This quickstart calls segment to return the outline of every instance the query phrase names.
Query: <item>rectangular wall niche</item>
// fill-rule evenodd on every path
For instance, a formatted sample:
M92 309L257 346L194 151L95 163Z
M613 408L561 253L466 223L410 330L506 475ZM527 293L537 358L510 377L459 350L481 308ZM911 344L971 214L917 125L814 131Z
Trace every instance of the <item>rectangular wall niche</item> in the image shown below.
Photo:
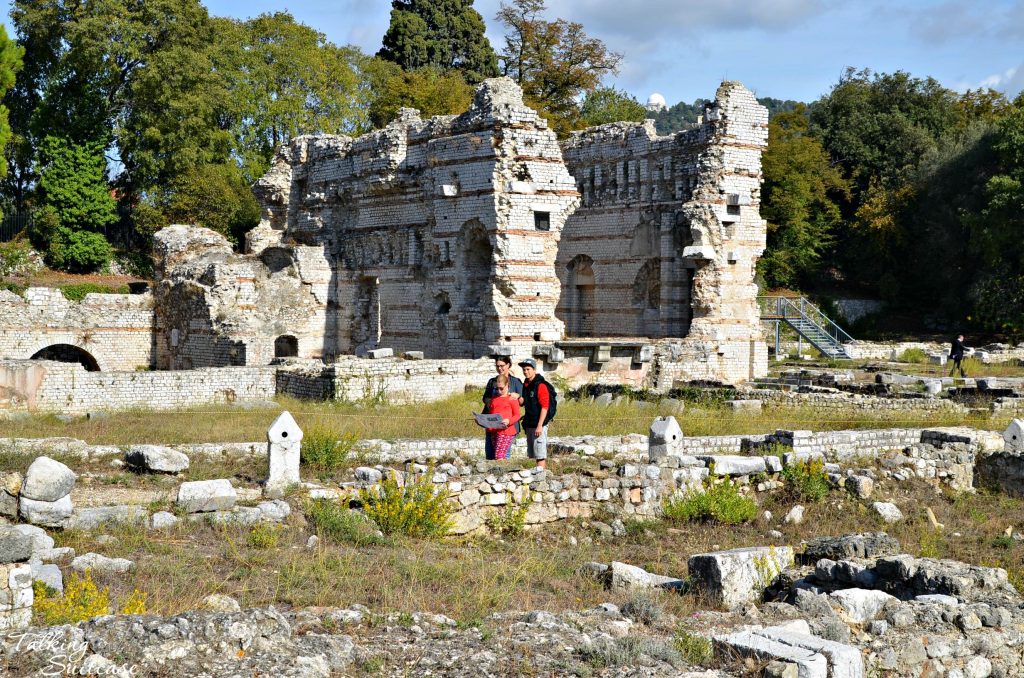
M541 211L534 211L534 222L536 230L545 231L549 231L551 226L550 213Z

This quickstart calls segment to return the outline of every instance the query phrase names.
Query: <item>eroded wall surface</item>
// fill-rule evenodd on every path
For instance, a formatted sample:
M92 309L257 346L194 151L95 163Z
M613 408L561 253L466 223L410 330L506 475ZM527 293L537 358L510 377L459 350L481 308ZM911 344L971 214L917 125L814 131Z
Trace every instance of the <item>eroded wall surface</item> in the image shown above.
M29 359L40 353L49 351L48 357L58 356L62 359L94 361L99 370L133 370L153 365L154 322L153 301L149 294L134 295L120 294L89 294L79 302L68 300L59 289L34 287L26 290L23 296L0 289L0 359Z

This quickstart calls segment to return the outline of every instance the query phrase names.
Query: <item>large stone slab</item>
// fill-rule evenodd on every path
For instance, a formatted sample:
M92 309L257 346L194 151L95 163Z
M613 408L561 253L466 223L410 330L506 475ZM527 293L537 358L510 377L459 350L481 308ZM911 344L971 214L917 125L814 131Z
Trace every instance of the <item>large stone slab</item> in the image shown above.
M150 472L169 473L180 473L189 467L190 460L186 454L170 448L156 445L132 445L126 455L125 460L128 465L138 469Z
M183 483L179 488L176 503L189 513L194 513L227 510L233 508L237 499L237 494L229 480L225 479L189 482Z
M715 652L727 659L734 657L737 653L744 656L788 662L797 665L797 678L828 678L828 662L825 656L817 652L780 642L751 631L743 631L714 637Z
M884 556L895 555L901 552L900 542L884 532L851 534L833 537L829 536L818 537L809 540L804 551L800 556L800 562L808 564L814 564L819 560L825 558L837 561L853 558L875 558Z
M685 584L681 579L650 573L639 567L619 562L612 562L608 573L611 590L631 590L659 588L679 589Z
M95 553L90 552L74 558L71 563L71 567L75 572L83 573L90 570L95 573L100 574L119 574L126 573L134 567L134 562L123 558L111 558Z
M21 489L21 497L43 502L55 502L70 494L77 476L65 464L44 456L35 459L27 470L24 482Z
M50 502L33 500L22 496L19 502L19 514L26 522L36 525L43 525L53 527L63 527L65 523L73 514L73 506L69 494L56 501Z
M734 455L711 455L698 457L707 462L715 475L740 476L766 472L767 468L764 458L759 456L753 457Z
M78 509L68 520L65 527L71 529L93 530L105 525L123 524L140 525L144 524L148 515L144 507L135 505L115 505L117 506L94 507Z
M896 598L882 591L852 588L835 591L829 595L840 604L843 612L849 621L856 624L862 624L875 618L888 602L897 600Z
M690 577L699 586L717 603L727 608L732 608L760 600L764 590L782 571L794 564L794 550L788 546L768 547L751 547L694 555L690 557L688 562Z
M821 638L807 633L801 633L780 627L769 627L761 631L756 631L757 634L784 644L824 655L828 663L828 674L830 678L865 678L865 667L862 655L859 649L855 647Z

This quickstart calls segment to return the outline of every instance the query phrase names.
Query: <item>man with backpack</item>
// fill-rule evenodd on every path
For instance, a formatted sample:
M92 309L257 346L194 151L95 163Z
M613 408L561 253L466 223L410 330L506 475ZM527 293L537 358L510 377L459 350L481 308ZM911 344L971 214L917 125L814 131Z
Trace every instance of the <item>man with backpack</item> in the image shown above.
M538 468L546 468L547 450L547 425L555 415L557 407L557 400L555 390L537 371L537 365L534 359L528 358L517 364L522 368L525 378L523 389L524 409L522 425L526 435L528 457L536 460Z

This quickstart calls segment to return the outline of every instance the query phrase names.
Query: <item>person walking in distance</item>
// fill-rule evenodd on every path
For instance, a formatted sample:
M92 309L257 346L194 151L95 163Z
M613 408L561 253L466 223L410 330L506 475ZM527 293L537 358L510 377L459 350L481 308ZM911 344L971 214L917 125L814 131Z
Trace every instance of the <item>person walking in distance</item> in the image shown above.
M517 364L522 368L525 378L523 395L524 403L524 411L522 423L526 433L527 451L530 458L535 459L538 467L546 469L547 449L547 425L554 414L555 397L553 388L537 371L537 365L535 360L528 358Z
M965 354L964 335L960 334L952 341L949 358L953 360L953 366L950 373L951 378L959 370L961 378L966 378L966 374L962 364Z
M523 406L523 381L510 374L511 362L511 356L497 355L494 362L497 376L490 379L486 384L482 398L485 412L491 412L491 401L498 395L497 386L498 377L504 376L508 378L508 394L515 397L519 406ZM495 460L494 438L488 433L485 443L485 457L489 460ZM517 433L520 427L517 422L515 426Z

